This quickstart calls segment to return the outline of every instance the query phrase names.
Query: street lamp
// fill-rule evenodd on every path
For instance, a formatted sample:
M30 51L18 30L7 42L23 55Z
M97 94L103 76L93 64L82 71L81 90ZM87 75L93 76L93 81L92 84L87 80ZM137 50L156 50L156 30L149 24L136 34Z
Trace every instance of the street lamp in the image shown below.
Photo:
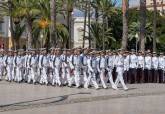
M40 35L41 39L41 49L43 46L43 36L44 38L43 34Z
M138 45L138 33L135 34L136 42L136 53L137 55Z

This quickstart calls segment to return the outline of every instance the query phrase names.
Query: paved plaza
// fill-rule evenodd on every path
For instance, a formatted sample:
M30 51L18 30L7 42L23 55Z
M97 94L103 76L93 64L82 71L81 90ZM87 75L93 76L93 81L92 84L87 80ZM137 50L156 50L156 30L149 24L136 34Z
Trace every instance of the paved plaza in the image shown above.
M129 89L128 91L119 90L115 91L110 88L105 90L105 89L96 90L94 89L80 89L64 87L61 88L59 87L46 86L36 85L11 83L3 81L0 84L0 114L165 114L165 84L140 84L128 85Z

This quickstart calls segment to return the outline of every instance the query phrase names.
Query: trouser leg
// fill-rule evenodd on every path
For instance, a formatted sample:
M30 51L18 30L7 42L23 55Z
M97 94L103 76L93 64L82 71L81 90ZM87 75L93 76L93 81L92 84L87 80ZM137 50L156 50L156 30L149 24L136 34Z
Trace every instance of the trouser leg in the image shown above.
M114 83L117 78L116 66L115 68L114 66L112 73Z
M112 87L113 88L117 88L113 80L112 71L111 69L109 72L108 70L108 75L110 83Z
M107 87L104 80L105 78L105 70L103 69L101 69L100 76L101 82L104 88L108 88Z
M56 74L56 83L60 86L61 86L60 75L60 71L57 67L55 70Z
M22 80L22 68L17 68L19 69L18 82L21 82Z
M69 86L71 83L71 79L70 68L67 68L66 71L67 82Z
M163 83L163 70L161 69L159 69L159 83Z
M148 83L152 83L152 70L148 70Z
M127 87L124 82L123 76L123 72L119 72L118 77L119 75L119 80L121 83L124 89L127 89Z
M87 72L87 68L84 68L83 71L83 78L84 84L88 79Z
M93 71L91 80L95 88L98 89L99 87L96 81L96 76L94 72Z
M132 71L133 73L132 68L129 69L129 70L128 83L131 84L132 82Z
M66 79L66 70L64 66L62 69L62 73L61 77L62 81L61 79L63 85L64 83L65 85Z
M128 72L129 71L125 70L123 76L124 74L124 79L125 83L129 83L127 82L128 78Z
M45 66L43 69L43 80L46 85L48 84L47 73L47 68Z
M74 72L76 73L74 73L75 75L75 81L76 87L79 87L80 85L80 72L79 68L76 68Z
M89 87L89 83L90 83L92 77L92 73L90 72L89 71L89 75L85 83L84 84L84 88L88 88Z

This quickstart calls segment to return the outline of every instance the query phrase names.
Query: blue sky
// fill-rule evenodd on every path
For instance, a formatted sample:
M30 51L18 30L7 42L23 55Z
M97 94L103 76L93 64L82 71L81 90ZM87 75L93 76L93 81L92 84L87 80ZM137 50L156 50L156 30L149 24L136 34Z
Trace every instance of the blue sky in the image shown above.
M139 5L139 0L129 0L130 4L129 2L130 6L135 6ZM116 4L121 5L122 4L122 0L117 0L118 3Z
M139 0L129 0L130 4L129 2L130 6L131 7L138 6L139 4ZM85 14L84 13L76 9L74 9L74 16L77 17L81 17ZM121 6L122 4L122 0L117 0L117 6Z

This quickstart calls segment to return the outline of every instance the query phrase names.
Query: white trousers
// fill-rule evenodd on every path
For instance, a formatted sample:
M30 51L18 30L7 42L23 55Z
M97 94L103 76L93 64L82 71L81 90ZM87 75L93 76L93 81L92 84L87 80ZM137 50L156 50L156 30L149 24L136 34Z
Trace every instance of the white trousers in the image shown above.
M3 73L3 68L4 68L1 64L0 67L0 81L2 79Z
M71 71L71 70L68 66L66 69L66 74L68 85L71 86L72 84Z
M117 88L117 87L114 82L113 79L112 72L113 70L112 69L108 69L108 76L110 83L112 87L113 88Z
M124 82L123 76L124 70L123 69L119 67L118 69L117 67L117 78L115 82L115 84L117 87L120 82L125 90L126 88L127 90L127 87Z
M46 86L48 84L47 73L47 67L43 67L42 72L41 70L41 75L40 84L44 84L45 82Z
M20 67L16 67L16 70L15 81L18 82L22 81L22 68Z
M67 82L66 69L66 67L62 67L62 69L61 80L62 84L66 84Z
M93 72L88 71L89 75L86 82L85 81L84 87L87 88L88 88L88 87L90 83L91 81L92 83L96 89L99 88L99 87L96 81L96 74L97 73Z
M76 86L77 87L81 86L80 85L80 68L78 67L76 67L74 71L74 78Z
M13 66L12 65L8 65L6 69L7 69L7 75L6 80L11 81L14 79L13 72Z
M61 86L60 73L60 68L57 68L56 66L55 71L54 80L56 81L56 85L57 83L60 87Z
M34 84L36 81L36 68L34 67L33 66L30 70L30 75L29 76L28 83L32 82L30 81L32 80Z
M87 74L88 70L87 66L84 66L83 69L83 78L84 84L88 79L88 78Z
M105 83L105 69L102 68L100 72L100 78L103 88L107 88L106 84Z

